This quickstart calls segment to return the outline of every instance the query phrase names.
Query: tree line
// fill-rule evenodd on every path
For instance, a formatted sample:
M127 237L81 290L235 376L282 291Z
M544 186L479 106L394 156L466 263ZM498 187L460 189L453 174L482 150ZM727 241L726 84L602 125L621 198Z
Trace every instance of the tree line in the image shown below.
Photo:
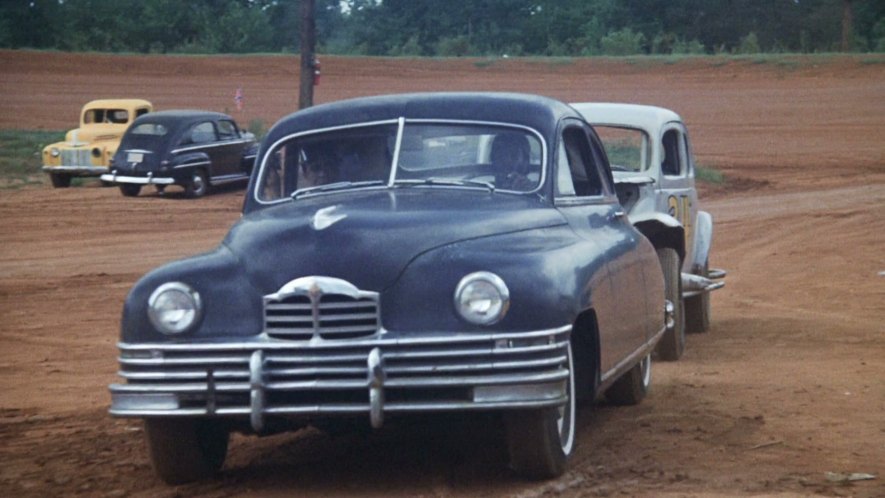
M558 56L787 52L806 53L843 51L885 52L885 3L881 0L315 0L318 53L336 54L400 56L450 56L525 55ZM238 53L297 52L299 48L299 0L0 0L0 47L136 53Z

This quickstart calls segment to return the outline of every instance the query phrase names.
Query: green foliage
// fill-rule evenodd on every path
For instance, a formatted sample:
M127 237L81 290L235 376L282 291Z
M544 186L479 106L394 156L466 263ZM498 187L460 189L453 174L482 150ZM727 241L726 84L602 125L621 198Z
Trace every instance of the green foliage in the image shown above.
M844 0L580 0L382 0L314 0L319 47L324 53L415 56L422 55L464 56L539 55L571 57L601 55L793 52L816 53L840 49ZM0 5L0 47L151 53L269 53L298 51L300 29L300 0L27 0L1 0ZM854 51L885 51L885 3L881 0L852 0Z
M642 53L642 46L645 40L645 36L641 33L636 33L630 28L624 28L624 29L612 32L605 36L600 41L600 47L602 55L622 56Z
M697 181L711 184L720 185L726 182L726 177L719 171L713 168L696 165L695 168L695 177Z
M757 35L753 32L751 32L741 39L740 43L735 52L739 54L756 54L761 52Z
M249 122L247 129L250 133L254 134L257 140L261 140L266 134L268 130L267 125L265 121L259 118L260 119L254 119Z
M44 174L41 170L42 162L42 150L44 146L64 139L65 131L7 130L0 130L0 185L6 187L34 183L42 183Z
M448 37L440 39L436 44L436 54L440 56L447 57L455 56L458 57L468 55L470 52L470 46L469 39L465 36L458 36L454 37Z

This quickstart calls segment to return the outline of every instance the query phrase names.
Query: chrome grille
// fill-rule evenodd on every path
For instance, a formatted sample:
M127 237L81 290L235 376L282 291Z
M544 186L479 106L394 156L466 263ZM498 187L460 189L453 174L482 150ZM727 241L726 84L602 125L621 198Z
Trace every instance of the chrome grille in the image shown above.
M264 297L264 331L270 337L293 340L310 340L316 337L324 339L348 339L374 335L380 328L378 298L376 293L360 291L340 280L311 277L294 281L278 293Z
M60 151L61 155L61 164L65 166L92 166L91 155L91 151L88 149L63 149Z

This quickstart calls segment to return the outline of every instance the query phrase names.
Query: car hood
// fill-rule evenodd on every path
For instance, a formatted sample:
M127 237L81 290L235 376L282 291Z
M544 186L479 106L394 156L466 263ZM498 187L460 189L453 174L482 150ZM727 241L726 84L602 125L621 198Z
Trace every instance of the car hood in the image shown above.
M129 124L106 124L93 124L70 130L66 134L66 145L73 146L79 146L98 141L113 140L119 140L126 130Z
M410 188L406 189L386 189L325 195L284 203L249 214L233 227L224 242L239 260L252 284L265 293L273 293L290 280L309 275L323 275L347 280L363 290L382 291L392 285L408 264L417 256L438 247L465 240L565 224L560 214L538 196L524 196L478 191L432 188Z

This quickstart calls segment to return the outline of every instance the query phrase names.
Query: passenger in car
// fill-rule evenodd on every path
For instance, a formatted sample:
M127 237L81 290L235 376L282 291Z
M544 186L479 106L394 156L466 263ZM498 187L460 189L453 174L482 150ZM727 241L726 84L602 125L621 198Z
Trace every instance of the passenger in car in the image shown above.
M517 133L504 133L497 136L493 141L490 156L490 160L496 173L496 187L501 189L523 191L531 190L536 184L528 178L530 163L530 147L528 139L525 135Z

